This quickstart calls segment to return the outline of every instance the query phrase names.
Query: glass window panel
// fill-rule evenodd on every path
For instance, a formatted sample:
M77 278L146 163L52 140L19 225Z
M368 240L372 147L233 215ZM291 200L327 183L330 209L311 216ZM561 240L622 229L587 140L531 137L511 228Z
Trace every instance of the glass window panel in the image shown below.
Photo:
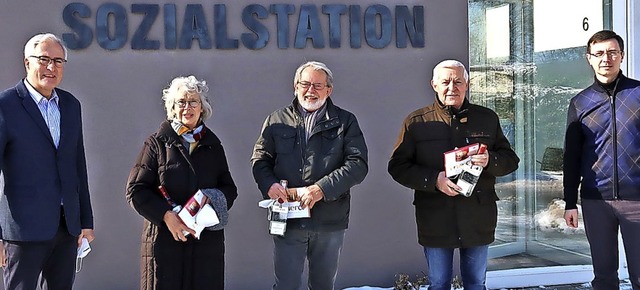
M584 58L586 41L594 33L610 25L604 22L610 20L609 1L596 0L574 1L567 0L491 1L469 0L470 68L470 98L472 102L491 108L498 114L504 132L521 159L520 168L513 174L498 179L496 189L500 200L498 204L499 217L495 243L491 244L489 270L553 266L590 264L589 249L583 227L576 229L568 228L563 220L564 206L562 199L562 152L567 109L570 98L591 84L594 76Z
M556 0L533 0L534 28L534 50L537 52L542 51L584 46L586 42L592 34L603 29L603 0L590 0L570 1L564 0L560 1Z

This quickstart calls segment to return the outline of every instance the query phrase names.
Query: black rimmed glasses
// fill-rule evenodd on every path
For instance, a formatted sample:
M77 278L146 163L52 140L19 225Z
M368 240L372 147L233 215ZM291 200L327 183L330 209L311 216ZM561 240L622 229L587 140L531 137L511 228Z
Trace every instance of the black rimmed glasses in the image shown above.
M328 87L328 85L320 83L313 83L305 81L299 81L297 82L302 88L307 89L313 86L313 88L317 90L321 90L327 87Z
M622 51L614 50L610 50L608 51L598 51L594 53L587 53L587 55L594 57L599 59L604 57L605 53L609 58L614 59L618 58L622 53Z
M192 108L196 108L200 106L201 102L196 100L179 100L174 103L178 106L178 108L182 109L187 107L187 105Z
M60 58L53 58L46 56L32 56L34 55L30 56L29 57L38 59L37 60L37 61L40 65L47 66L52 63L53 63L55 67L60 68L62 68L67 61L66 59Z

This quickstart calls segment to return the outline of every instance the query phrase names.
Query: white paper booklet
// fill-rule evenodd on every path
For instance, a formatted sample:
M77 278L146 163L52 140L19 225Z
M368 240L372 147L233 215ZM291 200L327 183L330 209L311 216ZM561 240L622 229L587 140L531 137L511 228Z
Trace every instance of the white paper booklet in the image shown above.
M203 204L204 195L201 190L198 190L187 202L178 214L187 227L191 228L196 232L195 237L199 238L201 233L204 228L218 224L219 220L215 211L209 204Z
M483 154L487 148L485 144L475 143L463 147L457 148L453 150L445 152L444 157L445 173L447 177L451 177L460 174L463 170L464 165L470 162L472 155L479 154Z
M309 208L302 208L299 201L290 201L292 202L287 202L283 203L288 207L287 219L302 218L307 218L311 217ZM277 201L272 199L271 199L261 200L258 204L260 208L267 208Z

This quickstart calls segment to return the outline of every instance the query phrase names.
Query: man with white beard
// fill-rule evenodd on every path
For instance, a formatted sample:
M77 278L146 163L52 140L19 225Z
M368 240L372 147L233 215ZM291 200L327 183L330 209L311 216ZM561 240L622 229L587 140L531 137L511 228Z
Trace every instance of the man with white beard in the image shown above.
M254 178L264 198L285 201L300 201L302 207L310 208L311 218L288 219L284 236L274 235L274 258L275 282L273 290L299 290L305 260L309 260L309 278L308 285L310 289L334 289L339 257L350 212L350 188L362 182L368 172L366 144L355 115L334 105L329 97L333 91L333 74L324 63L312 61L302 64L296 71L293 84L295 98L291 104L272 113L266 119L254 148L251 160ZM288 189L281 186L279 180L288 180Z

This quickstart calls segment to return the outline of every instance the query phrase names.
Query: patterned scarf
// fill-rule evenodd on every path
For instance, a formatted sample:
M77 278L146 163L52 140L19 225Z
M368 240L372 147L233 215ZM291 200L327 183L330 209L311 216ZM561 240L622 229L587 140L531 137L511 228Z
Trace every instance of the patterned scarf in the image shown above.
M314 127L320 121L324 120L326 112L327 104L325 103L322 107L315 111L311 112L307 111L300 105L298 105L298 109L302 116L304 121L305 135L307 143L308 142Z
M199 126L192 130L185 126L177 120L172 120L171 125L175 132L185 140L185 141L189 143L189 153L191 154L196 147L200 139L204 136L205 132L203 124Z

